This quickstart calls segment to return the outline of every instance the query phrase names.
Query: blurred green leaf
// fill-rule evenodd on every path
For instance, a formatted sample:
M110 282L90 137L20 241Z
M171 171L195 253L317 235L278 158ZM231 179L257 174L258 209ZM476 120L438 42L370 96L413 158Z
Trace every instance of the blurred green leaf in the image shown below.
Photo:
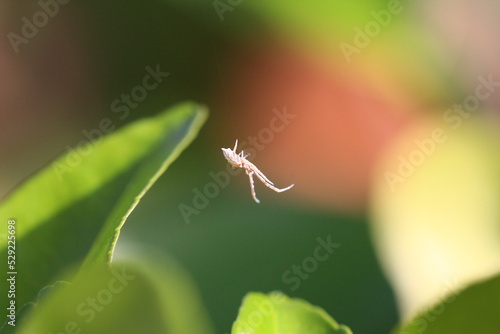
M96 266L78 276L71 285L52 292L36 305L36 311L19 330L19 333L58 333L63 332L108 333L152 333L205 334L213 333L212 327L189 275L171 260L142 256L129 259L125 262L113 263L110 271L104 266Z
M417 316L407 324L394 333L407 334L417 333L421 334L444 333L470 333L493 334L500 333L500 324L499 320L500 310L500 274L490 279L470 286L457 295L451 295L436 305Z
M500 212L498 204L500 200L499 155L500 143L497 130L486 117L472 117L455 129L439 119L406 130L386 153L375 173L372 204L372 234L382 263L397 295L402 316L406 319L413 317L417 311L434 303L449 291L455 291L481 279L490 277L500 271L500 236L499 232Z
M238 316L232 327L232 334L301 334L305 333L312 334L348 334L353 332L346 326L337 324L323 309L312 305L305 301L300 299L292 299L279 292L273 292L267 295L262 293L250 293L246 295L240 308Z
M53 292L62 287L70 285L70 282L60 281L55 282L57 283L43 287L39 292L36 299L36 303L34 302L29 302L25 304L17 310L16 314L8 315L7 319L4 323L0 328L0 334L4 334L15 333L16 329L22 326L26 321L32 313L32 312L36 307L37 304L47 296L50 296Z
M290 32L300 33L316 40L321 39L323 42L325 37L329 36L330 40L336 40L342 38L351 33L354 26L366 23L368 20L373 19L370 15L370 11L377 9L383 9L387 7L387 3L379 0L366 0L355 2L345 2L322 0L313 3L293 2L284 0L270 1L252 1L247 4L255 10L267 20L270 25L275 26Z
M18 273L16 283L16 308L34 299L41 288L61 279L61 272L70 265L80 264L86 259L86 263L109 263L121 226L144 194L171 163L194 138L207 117L206 109L194 103L184 103L154 117L138 121L105 138L100 138L68 152L21 186L0 205L0 221L5 225L9 219L16 219L16 269ZM0 238L0 257L7 259L6 238ZM1 307L8 305L7 294L1 294Z
M354 333L367 333L388 334L398 320L394 297L378 266L369 238L368 222L363 217L343 216L339 214L323 214L304 209L292 204L280 205L272 202L272 193L265 206L253 205L249 202L248 185L237 176L231 178L230 185L220 191L219 196L210 200L209 205L196 216L192 216L191 224L186 225L182 215L176 208L180 203L192 204L194 186L203 191L204 184L213 181L207 172L221 170L222 161L213 166L208 162L201 164L190 164L188 174L184 164L174 163L133 213L123 228L117 247L117 255L121 252L122 241L129 240L157 247L175 256L190 272L199 284L205 303L216 326L217 333L229 332L242 298L249 290L258 291L280 290L314 302L335 315L336 319L348 325ZM327 238L331 233L333 241L341 243L341 247L326 261L319 265L317 272L311 273L306 280L301 280L299 289L293 290L295 282L283 281L283 274L294 265L300 265L316 249L318 237ZM164 190L172 183L178 183L178 192L170 193ZM231 268L222 275L221 268ZM356 254L357 261L353 261L352 254ZM181 157L183 161L193 155ZM167 215L169 220L161 219Z

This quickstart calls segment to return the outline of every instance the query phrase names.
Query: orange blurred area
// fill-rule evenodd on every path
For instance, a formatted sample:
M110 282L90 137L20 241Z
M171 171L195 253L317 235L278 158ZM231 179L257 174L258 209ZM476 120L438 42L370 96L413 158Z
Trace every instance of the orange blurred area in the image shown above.
M224 127L229 131L217 134L230 140L233 134L241 141L250 136L256 137L256 145L247 145L259 152L255 162L281 185L294 182L293 196L297 202L313 207L351 212L363 211L367 203L369 190L369 182L374 164L383 149L416 115L415 107L396 88L384 87L384 91L393 91L390 96L371 83L374 79L369 72L360 72L354 67L345 67L341 59L332 64L323 57L299 50L296 46L273 40L256 43L232 53L224 70L225 76L218 93L222 101L226 95L229 114L224 121ZM290 115L282 128L270 135L266 129L275 115L273 109Z
M500 2L463 0L387 0L293 2L288 0L216 1L153 0L140 2L122 1L5 0L0 5L0 197L4 200L21 183L58 157L143 119L159 114L180 102L193 101L207 107L210 116L198 134L189 134L193 141L151 189L124 227L121 242L124 249L134 242L170 254L191 272L221 333L230 327L242 296L249 291L289 290L285 293L308 300L353 322L353 332L387 333L401 317L402 321L444 299L442 291L456 293L470 284L499 273L500 228L499 126L500 94ZM233 148L236 139L251 161L280 189L295 183L287 192L274 192L256 180L255 186L260 205L252 200L247 175L226 173L227 163L220 148ZM332 236L341 245L329 262L316 261L318 272L299 279L301 290L292 292L282 276L297 264L307 263L318 237ZM24 201L29 211L30 203L44 197L44 192ZM89 177L110 171L106 162ZM113 153L131 152L129 143L121 147Z

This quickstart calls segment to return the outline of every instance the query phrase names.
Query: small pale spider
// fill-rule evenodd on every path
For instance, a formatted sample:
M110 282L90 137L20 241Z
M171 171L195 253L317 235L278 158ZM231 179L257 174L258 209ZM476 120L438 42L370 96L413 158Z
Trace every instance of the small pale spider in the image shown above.
M256 196L254 185L253 175L255 174L261 182L269 188L279 193L288 190L294 186L293 184L285 188L280 189L274 186L273 182L270 181L254 164L247 160L248 154L244 155L243 149L238 155L236 152L238 141L237 139L235 145L232 150L229 148L222 148L223 154L225 158L233 168L243 168L249 177L252 197L258 203L260 203L259 199Z

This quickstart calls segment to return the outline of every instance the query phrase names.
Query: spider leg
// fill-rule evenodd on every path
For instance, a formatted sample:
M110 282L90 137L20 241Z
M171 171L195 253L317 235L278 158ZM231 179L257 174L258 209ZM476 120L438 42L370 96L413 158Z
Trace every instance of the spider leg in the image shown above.
M268 183L271 185L274 185L274 183L267 178L255 165L250 162L247 161L247 164L250 169L254 171L256 175L260 176L259 179L263 179Z
M237 148L238 140L237 138L235 144L233 151L235 152Z
M276 187L271 183L267 182L267 178L265 176L263 177L258 173L256 173L256 175L264 185L278 193L288 190L294 186L294 184L291 185L285 188L280 189Z
M251 189L251 193L253 198L256 202L256 203L260 203L259 199L256 196L253 177L254 172L252 171L246 170L246 172L249 177L250 185Z
M259 176L263 178L266 182L267 183L274 186L274 183L267 178L260 170L257 170L256 175L258 174Z

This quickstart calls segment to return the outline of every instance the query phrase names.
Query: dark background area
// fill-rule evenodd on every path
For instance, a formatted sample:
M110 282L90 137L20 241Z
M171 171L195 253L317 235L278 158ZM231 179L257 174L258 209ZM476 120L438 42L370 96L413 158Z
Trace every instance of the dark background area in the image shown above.
M110 118L117 129L134 120L152 115L180 101L193 100L208 105L211 115L196 141L181 155L140 203L123 229L117 252L134 244L168 253L190 272L195 280L218 333L228 332L246 292L279 290L322 307L340 323L346 324L356 333L387 333L398 321L395 298L376 257L370 234L370 185L374 166L382 151L402 131L417 120L437 113L440 107L471 87L477 73L497 73L486 43L477 42L472 33L458 41L460 14L467 11L467 1L456 7L449 19L435 19L445 12L443 2L414 4L402 2L403 10L348 62L338 45L352 42L356 29L375 19L371 11L387 8L387 2L366 0L350 4L339 1L321 1L316 4L250 2L244 1L224 13L222 21L212 1L74 1L59 6L59 11L16 53L7 36L12 32L20 34L24 16L29 17L41 9L36 1L4 1L0 6L0 44L0 197L5 197L18 183L82 140L87 140L83 131L97 128L102 118ZM228 185L187 223L178 208L182 204L193 206L194 189L202 190L212 179L209 173L227 169L220 147L232 147L235 139L243 140L269 126L272 110L285 106L298 117L282 132L278 133L254 161L278 186L297 185L288 192L279 195L256 183L260 204L253 203L245 174L232 177ZM293 291L282 279L283 273L310 256L318 244L316 239L329 237L341 246ZM169 76L123 119L111 109L112 102L141 83L148 66L169 72ZM487 42L498 23L485 19ZM486 104L497 106L498 92ZM474 47L464 48L470 41Z

